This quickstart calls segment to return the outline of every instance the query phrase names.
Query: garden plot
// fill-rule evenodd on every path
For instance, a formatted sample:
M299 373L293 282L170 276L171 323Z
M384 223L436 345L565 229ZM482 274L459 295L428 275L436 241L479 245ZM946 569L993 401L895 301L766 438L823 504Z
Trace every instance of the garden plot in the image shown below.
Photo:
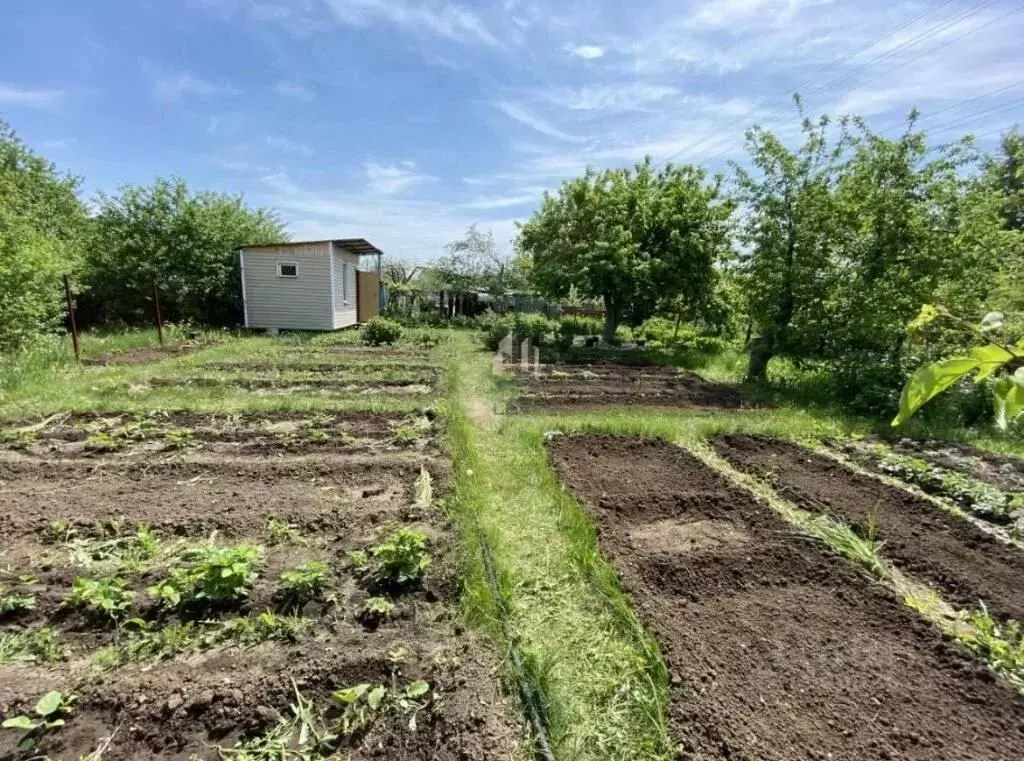
M1024 538L1024 462L942 442L902 442L892 447L877 441L832 439L825 443L862 466L878 473L900 479L938 497L946 498L974 516L991 524L1002 527L1011 537Z
M583 501L597 525L600 549L614 563L643 620L658 639L670 673L668 719L684 758L790 760L798 758L857 761L880 758L928 761L965 758L1004 761L1024 755L1024 698L944 640L940 634L843 558L800 536L769 508L678 448L661 441L585 435L555 438L548 448L564 483Z
M90 457L113 456L125 458L196 451L224 454L257 454L275 452L348 452L426 449L435 441L437 433L432 413L336 412L283 412L216 414L159 411L147 414L131 413L96 413L52 415L38 420L12 421L0 430L0 448L17 451L26 456Z
M66 460L0 461L3 613L0 623L0 711L4 717L24 716L22 728L0 732L0 758L81 758L103 747L103 759L211 759L243 742L255 758L283 758L284 749L319 757L435 759L508 758L522 737L496 687L494 669L474 639L453 628L450 609L457 596L454 541L435 493L447 487L447 464L422 455L346 456L306 455L272 459L199 456L165 463ZM53 694L35 711L36 700L53 690ZM15 750L22 738L33 747Z
M521 392L511 405L519 410L580 409L610 406L641 406L738 408L742 406L742 399L738 391L725 385L710 383L694 373L668 367L601 364L557 364L543 367L539 374L521 373L518 379Z
M304 380L240 377L189 376L177 378L151 378L126 384L126 389L130 391L151 388L189 388L243 390L258 396L266 396L298 394L320 396L383 395L390 396L411 396L429 394L433 391L432 383L420 378L407 380L363 381L340 379L314 379Z
M421 363L406 363L378 362L358 364L348 363L331 363L265 362L257 364L249 364L234 362L202 363L203 370L247 375L251 377L278 377L283 376L300 379L320 378L326 376L347 379L370 378L384 380L395 378L399 379L424 378L431 383L439 372L434 365Z
M174 344L162 347L143 347L121 352L117 352L94 358L89 358L82 360L82 364L96 366L125 365L140 365L154 363L174 358L193 354L206 347L201 344Z
M827 513L850 525L863 536L873 535L884 543L881 552L898 567L938 588L949 601L970 608L982 601L993 614L1024 622L1024 550L997 539L965 519L944 510L929 501L865 475L856 474L834 460L813 453L790 442L759 436L725 435L712 441L718 453L739 469L768 480L780 495L810 512Z

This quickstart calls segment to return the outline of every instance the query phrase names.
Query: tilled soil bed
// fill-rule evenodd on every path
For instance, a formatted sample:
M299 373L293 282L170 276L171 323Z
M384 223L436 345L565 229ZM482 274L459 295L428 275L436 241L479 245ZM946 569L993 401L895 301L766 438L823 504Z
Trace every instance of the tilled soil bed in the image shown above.
M781 496L810 511L830 514L866 535L873 523L876 537L884 542L882 553L904 571L936 586L950 601L963 606L975 606L982 600L992 613L1024 622L1024 551L996 539L967 520L947 512L928 501L870 477L854 473L836 461L811 452L790 442L761 436L726 435L712 441L717 452L739 469L768 480Z
M214 759L241 740L254 741L293 718L299 701L313 711L316 731L342 732L331 757L359 759L509 759L522 741L522 730L508 701L499 694L496 663L480 644L452 621L457 596L457 546L437 497L449 483L448 462L423 455L246 457L232 459L201 454L163 463L72 460L0 460L0 533L5 560L0 579L8 592L35 595L33 609L0 617L0 636L18 636L45 626L57 637L60 657L34 655L0 667L0 716L28 713L41 694L55 689L77 697L66 726L44 735L36 749L17 751L18 732L0 732L0 759L82 758L104 746L104 761ZM161 605L152 587L186 566L196 548L260 547L250 591L242 598L194 609ZM375 557L368 549L392 540L398 527L417 533L426 544L430 562L421 581L385 582L360 570ZM115 574L133 595L120 625L65 602L76 578L106 578ZM327 577L316 595L298 603L284 592L283 573L310 561L323 562ZM140 656L131 643L146 632L161 633L160 646L192 637L161 656ZM133 556L138 522L149 527L159 546L153 555ZM371 707L365 691L350 711L332 693L363 685L376 691L378 703ZM389 601L390 611L367 619L364 608L372 597ZM224 633L242 623L250 640ZM296 748L300 730L292 723L291 748ZM259 633L282 622L298 627ZM424 472L431 474L429 492L423 492ZM145 628L124 621L145 619Z
M0 427L0 448L24 453L31 456L64 457L85 456L95 458L109 456L128 458L198 450L223 454L260 454L270 452L359 452L372 450L423 449L430 447L436 436L433 413L337 412L278 412L209 414L184 411L163 411L146 414L114 411L102 413L74 413L11 421Z
M517 378L521 394L510 403L513 408L525 411L586 409L610 406L640 406L738 408L743 407L743 399L736 389L720 384L711 383L693 373L672 368L649 366L631 366L603 363L592 365L558 364L543 368L539 375L524 373Z
M177 357L193 354L206 347L202 344L185 343L168 345L163 347L146 347L113 353L94 358L83 359L81 364L93 366L122 365L138 365L154 363Z
M876 759L1009 761L1024 755L1024 699L850 564L818 544L798 536L773 511L678 448L658 440L584 435L555 438L548 447L563 482L581 499L598 526L600 549L617 568L645 623L659 641L671 675L668 707L670 728L686 759L723 759L872 761Z
M343 379L288 379L229 377L210 377L195 376L179 378L150 378L141 384L127 384L133 387L144 385L154 388L165 387L186 388L241 389L251 391L256 395L294 394L327 395L379 395L403 396L429 394L433 389L434 377L425 377L402 380L366 381Z
M976 479L1008 492L1024 492L1024 460L983 450L967 445L950 442L928 440L900 439L889 444L898 453L927 460L941 467L962 472Z

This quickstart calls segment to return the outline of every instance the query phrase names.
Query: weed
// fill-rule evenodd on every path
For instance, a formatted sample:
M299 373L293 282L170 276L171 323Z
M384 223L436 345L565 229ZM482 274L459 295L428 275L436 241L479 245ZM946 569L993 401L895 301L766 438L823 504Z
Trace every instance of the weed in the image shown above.
M369 554L364 550L355 550L353 551L348 551L346 555L349 561L349 565L351 569L357 572L364 572L369 566Z
M430 557L427 551L427 537L423 534L402 527L383 542L374 546L370 550L374 565L373 572L377 582L399 587L419 582L423 577L430 562Z
M6 594L3 585L0 585L0 617L13 614L16 615L36 609L36 600L34 595Z
M383 621L390 617L394 609L394 604L387 599L382 597L370 597L365 600L358 614L358 619L368 627L375 628L380 625Z
M84 447L86 451L97 453L105 453L119 451L125 448L128 443L128 439L123 437L116 437L108 432L100 431L91 434L87 437Z
M354 735L361 732L378 717L389 711L394 711L410 714L409 725L410 731L416 731L416 715L429 704L423 699L430 692L429 684L422 680L411 683L402 690L381 685L361 684L332 693L332 699L341 706L343 712L339 722L339 731L342 736Z
M331 437L330 433L322 429L312 428L307 431L307 437L310 442L315 443L325 443L330 441Z
M282 616L266 610L258 615L231 619L213 628L203 639L204 645L230 644L252 645L271 640L295 642L313 626L313 620L291 616Z
M406 646L400 646L395 648L391 649L386 652L386 659L393 667L405 662L411 657L411 651Z
M65 598L64 604L70 607L82 609L94 615L108 617L116 621L128 610L134 598L134 592L129 589L123 580L112 577L94 579L79 577L73 583L71 594Z
M34 430L21 428L23 429L0 429L0 445L6 446L13 449L24 449L31 445L36 439L36 434Z
M71 712L75 697L57 691L51 691L41 697L36 704L33 710L33 716L19 715L4 720L1 728L19 730L24 733L18 744L18 749L27 750L35 747L43 735L65 725L66 721L65 717Z
M421 431L419 427L414 424L408 423L397 426L393 432L393 438L396 444L400 446L411 446L416 444L419 440L421 436Z
M75 535L75 530L71 525L69 521L63 520L58 520L51 523L49 527L43 533L42 538L44 542L55 544L67 544Z
M275 546L284 544L297 543L301 538L298 527L282 519L272 516L267 519L264 529L264 533L268 546Z
M33 628L16 633L0 632L0 665L15 663L56 663L62 661L64 657L63 647L59 643L53 630L48 628Z
M169 607L175 608L193 604L222 604L236 602L247 597L258 576L255 566L262 562L265 553L261 546L243 545L221 548L208 545L188 551L183 558L190 564L184 568L173 568L168 578L149 589L149 594Z
M280 591L285 598L297 605L302 604L317 597L322 591L329 577L330 570L326 563L316 560L310 560L292 570L283 572L280 577Z
M972 629L961 634L960 639L969 647L983 656L992 667L1008 676L1020 689L1024 690L1024 634L1019 623L1013 619L1001 625L989 615L983 604L980 610L972 610L967 615L967 620Z
M193 445L195 440L195 434L192 429L183 427L179 427L166 430L163 435L166 449L182 449L187 448Z

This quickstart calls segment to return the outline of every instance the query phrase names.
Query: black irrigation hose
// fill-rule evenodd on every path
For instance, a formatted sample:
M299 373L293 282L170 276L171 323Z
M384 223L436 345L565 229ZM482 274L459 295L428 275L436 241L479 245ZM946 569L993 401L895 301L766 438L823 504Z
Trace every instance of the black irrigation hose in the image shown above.
M515 672L521 699L525 707L528 719L533 729L537 741L536 757L544 761L555 761L555 757L551 749L546 727L541 717L541 711L539 707L539 697L527 678L520 653L513 641L503 598L500 593L492 555L482 532L477 524L477 531L488 582L497 607L503 637L506 641Z

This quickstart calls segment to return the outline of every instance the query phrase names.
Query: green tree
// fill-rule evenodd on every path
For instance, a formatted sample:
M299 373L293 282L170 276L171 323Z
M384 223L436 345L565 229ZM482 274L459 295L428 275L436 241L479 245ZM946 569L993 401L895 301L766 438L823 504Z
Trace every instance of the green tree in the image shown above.
M756 126L747 132L746 143L753 170L734 165L740 201L746 213L740 235L745 251L742 262L750 320L757 337L752 341L747 379L764 381L769 361L776 354L804 355L813 353L828 326L827 307L835 276L830 246L836 223L835 172L842 148L828 141L829 120L824 116L817 123L805 118L802 122L803 144L795 151L788 150L775 135Z
M457 291L482 290L497 296L503 295L521 286L524 279L515 259L499 251L490 230L482 231L472 224L462 237L447 244L445 255L432 265L433 275L441 281L441 287L449 288Z
M192 193L183 180L158 180L151 186L125 186L116 196L99 195L92 239L87 249L87 282L92 300L103 307L103 318L131 323L151 320L150 296L154 281L160 284L162 303L168 320L192 320L206 324L237 324L242 314L237 251L242 245L275 243L287 238L274 212L248 208L241 197L211 192Z
M620 323L639 325L667 300L680 299L691 305L705 304L711 291L714 265L729 248L730 220L734 205L722 195L719 177L709 181L706 172L699 167L670 165L655 171L650 158L633 169L588 170L583 176L564 183L556 196L546 195L539 210L519 229L518 250L527 257L531 278L540 292L551 298L565 298L574 292L578 297L602 299L605 309L604 339L611 342Z
M17 348L34 335L56 328L64 309L61 275L74 273L78 267L80 243L87 223L85 207L78 198L79 178L59 173L54 164L31 151L5 121L0 120L0 349Z

